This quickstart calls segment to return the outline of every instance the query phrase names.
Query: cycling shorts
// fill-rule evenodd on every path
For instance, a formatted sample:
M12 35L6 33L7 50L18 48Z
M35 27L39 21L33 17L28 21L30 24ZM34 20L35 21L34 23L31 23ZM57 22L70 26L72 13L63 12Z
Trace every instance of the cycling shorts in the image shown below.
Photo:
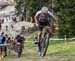
M45 26L49 26L51 28L49 21L45 22L39 22L39 26L38 27L39 31L42 31Z

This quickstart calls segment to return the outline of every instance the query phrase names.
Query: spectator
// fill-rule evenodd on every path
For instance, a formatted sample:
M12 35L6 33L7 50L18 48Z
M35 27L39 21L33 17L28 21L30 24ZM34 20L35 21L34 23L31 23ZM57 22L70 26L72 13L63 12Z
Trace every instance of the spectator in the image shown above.
M13 31L13 25L11 23L11 27Z
M5 38L5 42L6 44L10 44L10 38L6 33Z
M8 31L8 26L6 24L5 28L6 26L6 31Z
M1 23L0 22L0 32L2 27Z
M4 19L2 19L2 23L4 23Z
M0 44L4 44L5 40L4 33L3 31L2 34L0 36ZM0 59L4 56L2 54L3 48L3 47L0 47L0 56L1 54ZM5 53L4 57L5 56L7 55L5 46L4 49Z
M12 19L14 23L15 22L16 23L17 22L16 18L17 17L13 15Z

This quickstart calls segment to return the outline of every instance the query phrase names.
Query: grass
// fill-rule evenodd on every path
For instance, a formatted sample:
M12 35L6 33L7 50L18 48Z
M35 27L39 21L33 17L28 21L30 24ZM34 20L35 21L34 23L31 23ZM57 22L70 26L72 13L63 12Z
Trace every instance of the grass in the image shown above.
M27 38L25 39L28 41L33 41L35 36L37 35L37 32L35 32L32 34Z
M50 44L47 51L47 55L45 56L49 56L58 57L60 57L56 59L62 58L68 61L75 61L75 57L74 59L75 55L75 40L69 40L71 41L67 40L66 44L64 40L63 41L59 40L58 41L56 40L52 40L51 39ZM30 46L26 48L31 49L35 51L36 51L36 48L34 44L30 43L27 45ZM29 38L28 39L28 40L33 41L33 36ZM57 61L58 61L58 60L57 59Z
M48 48L48 52L51 53L61 52L65 52L71 54L69 53L74 53L75 51L75 40L69 40L71 41L67 40L66 44L64 40L63 41L59 40L50 40L50 44ZM31 49L35 49L35 45L31 43L26 43L27 48ZM34 39L35 34L36 36L36 32L34 33L33 34L31 37L27 38L27 41L33 41Z
M75 51L75 41L73 41L69 42L69 41L65 44L64 42L58 41L56 41L61 43L52 44L49 46L48 51L51 55L52 53L55 54L69 54L69 55L74 53Z
M59 53L57 54L62 53L73 54L75 51L75 41L74 40L70 41L67 41L65 45L65 41L64 40L62 41L58 40L60 41L53 40L53 42L51 39L50 44L48 48L48 53L50 54L55 53ZM31 43L28 43L26 44L27 48L35 50L35 45ZM32 37L27 40L29 40L33 41L33 37Z

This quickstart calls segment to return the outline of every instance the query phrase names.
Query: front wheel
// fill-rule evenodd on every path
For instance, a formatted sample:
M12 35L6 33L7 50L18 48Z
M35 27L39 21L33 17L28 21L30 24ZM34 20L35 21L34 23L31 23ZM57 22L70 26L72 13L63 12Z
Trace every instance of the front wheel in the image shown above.
M21 46L17 46L17 53L18 57L20 57L22 53L22 47Z
M42 40L41 45L41 50L40 54L42 57L46 55L46 52L49 45L49 38L48 34L46 38L45 36Z

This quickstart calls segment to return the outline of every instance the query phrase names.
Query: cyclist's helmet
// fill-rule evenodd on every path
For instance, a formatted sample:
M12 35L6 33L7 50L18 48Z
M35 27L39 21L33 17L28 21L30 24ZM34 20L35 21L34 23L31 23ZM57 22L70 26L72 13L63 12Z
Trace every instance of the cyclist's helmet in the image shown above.
M42 7L41 9L42 13L48 13L48 8L46 7Z

